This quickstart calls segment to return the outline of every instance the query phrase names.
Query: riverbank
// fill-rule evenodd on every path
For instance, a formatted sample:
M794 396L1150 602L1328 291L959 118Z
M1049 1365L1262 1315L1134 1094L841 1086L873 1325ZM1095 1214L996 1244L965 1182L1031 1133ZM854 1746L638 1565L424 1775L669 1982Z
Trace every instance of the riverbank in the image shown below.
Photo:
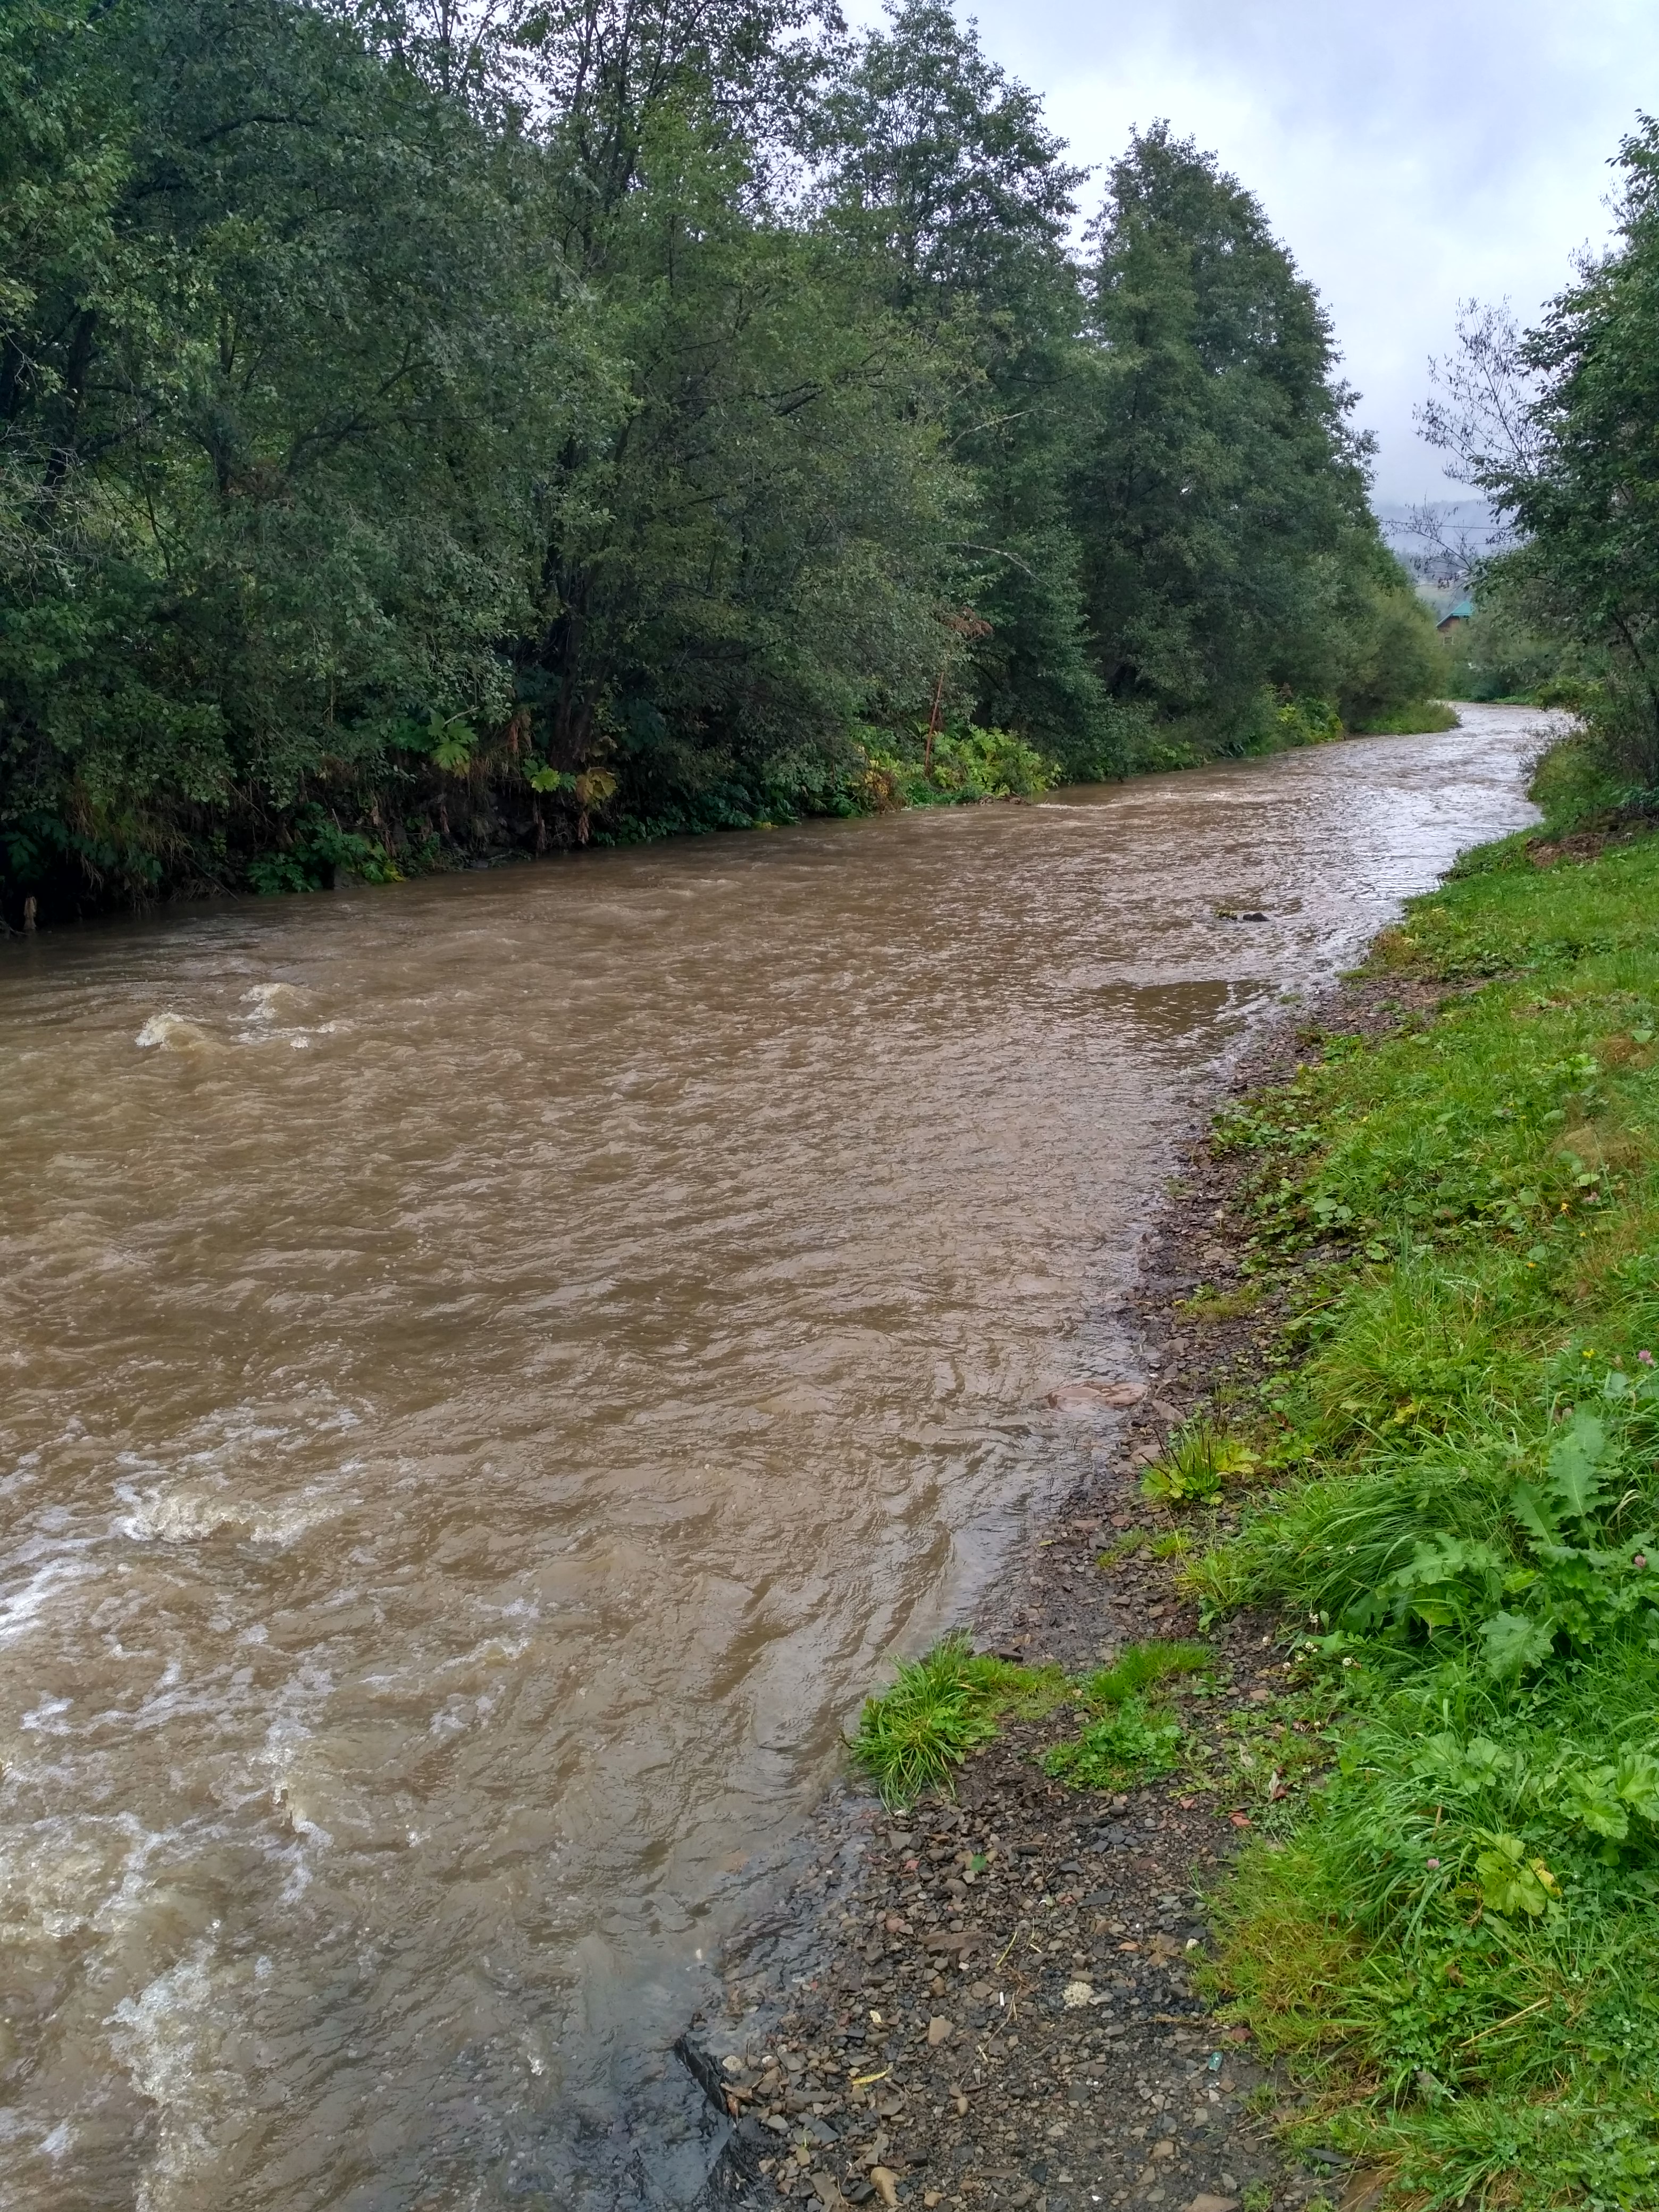
M980 1632L983 1646L1082 1681L1128 1645L1204 1639L1211 1664L1147 1709L1181 1731L1163 1778L1125 1766L1115 1791L1073 1790L1036 1763L1111 1711L1089 1693L1012 1723L963 1766L954 1802L930 1797L901 1817L862 1808L864 1851L822 1954L751 2050L738 2031L764 1990L739 1977L726 2032L748 2170L764 2197L975 2206L1275 2204L1650 2203L1659 2148L1652 2089L1659 2021L1644 1966L1658 1932L1648 1551L1653 1477L1649 1353L1659 1318L1645 1246L1659 1241L1651 1138L1659 967L1651 922L1659 845L1532 836L1478 854L1377 941L1366 969L1239 1075L1239 1095L1188 1163L1149 1252L1138 1303L1144 1395ZM1235 1443L1218 1498L1145 1498L1146 1462L1189 1467L1195 1418Z
M1198 717L1164 722L1127 709L1115 721L1115 750L1085 767L1056 760L1011 731L959 726L933 734L864 726L807 776L711 771L694 790L641 794L608 770L556 774L526 749L518 721L485 742L448 732L392 748L374 777L344 790L325 787L245 819L200 824L136 872L114 868L113 848L76 836L0 839L0 939L95 916L161 910L240 895L276 897L512 867L592 848L632 847L724 832L776 830L814 818L848 818L918 808L1031 800L1069 781L1108 782L1273 755L1360 735L1429 734L1456 726L1456 713L1440 701L1414 701L1359 730L1346 730L1327 701L1279 701L1264 693L1250 716L1221 728Z

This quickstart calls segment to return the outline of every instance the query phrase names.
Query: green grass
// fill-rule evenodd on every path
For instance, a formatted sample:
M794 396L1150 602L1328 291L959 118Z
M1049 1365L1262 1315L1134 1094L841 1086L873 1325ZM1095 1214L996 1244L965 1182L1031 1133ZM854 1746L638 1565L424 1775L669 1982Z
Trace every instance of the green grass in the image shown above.
M1253 1267L1293 1291L1285 1359L1263 1389L1264 1479L1235 1538L1186 1570L1210 1617L1245 1602L1279 1609L1303 1686L1334 1717L1332 1765L1290 1836L1250 1846L1218 1908L1215 1993L1261 2041L1308 2070L1317 2094L1306 2130L1393 2174L1400 2202L1420 2205L1650 2207L1659 2202L1659 839L1540 872L1516 839L1474 857L1377 943L1372 966L1447 982L1439 1012L1413 1031L1360 1046L1342 1039L1284 1088L1245 1102L1220 1135L1253 1155Z
M930 1790L951 1790L954 1771L973 1750L994 1740L1005 1713L1036 1719L1052 1711L1072 1693L1068 1680L1058 1667L1028 1668L973 1650L969 1638L957 1632L947 1636L918 1660L898 1662L895 1683L884 1693L866 1700L850 1749L854 1762L870 1778L890 1808L902 1808Z
M1178 1764L1183 1730L1177 1717L1138 1695L1132 1694L1084 1729L1078 1739L1054 1747L1042 1759L1044 1773L1082 1788L1117 1790L1170 1771Z
M1097 1555L1096 1565L1103 1571L1109 1571L1133 1557L1148 1546L1152 1540L1148 1531L1136 1528L1126 1531L1104 1546Z
M1188 1422L1170 1437L1159 1460L1148 1469L1141 1482L1142 1496L1170 1507L1215 1502L1227 1480L1245 1477L1255 1470L1256 1455L1242 1440L1228 1436L1206 1421Z
M1113 1663L1085 1677L1080 1686L1081 1695L1090 1705L1115 1706L1176 1674L1201 1673L1210 1667L1213 1657L1208 1647L1194 1642L1155 1639L1126 1646Z
M1190 1642L1153 1640L1126 1646L1113 1664L1085 1676L1077 1687L1081 1702L1097 1714L1076 1740L1056 1745L1042 1759L1044 1772L1080 1788L1118 1790L1171 1771L1179 1762L1184 1732L1177 1717L1146 1693L1175 1675L1203 1672L1212 1663L1208 1647Z
M1074 1681L1056 1666L1030 1668L975 1650L965 1632L949 1634L919 1660L898 1662L896 1680L887 1691L866 1701L850 1749L854 1762L874 1782L889 1807L902 1808L931 1790L950 1790L956 1770L971 1753L995 1738L1002 1718L1042 1719L1073 1699L1103 1718L1096 1728L1121 1728L1111 1756L1114 1775L1132 1771L1139 1761L1149 1773L1165 1770L1158 1747L1165 1741L1167 1717L1142 1695L1174 1674L1200 1672L1211 1663L1207 1647L1190 1643L1156 1641L1127 1646L1113 1664ZM1073 1778L1091 1786L1122 1786L1079 1774ZM1107 1736L1100 1735L1094 1750L1105 1758ZM1176 1723L1171 1744L1182 1735Z

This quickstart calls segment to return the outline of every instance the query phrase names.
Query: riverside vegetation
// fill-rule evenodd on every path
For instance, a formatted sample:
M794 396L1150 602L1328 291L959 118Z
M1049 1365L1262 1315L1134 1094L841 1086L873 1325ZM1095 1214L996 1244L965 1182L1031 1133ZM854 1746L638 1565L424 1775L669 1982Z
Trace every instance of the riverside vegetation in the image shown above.
M1586 733L1581 770L1593 773L1599 805L1634 816L1659 812L1659 123L1645 116L1620 149L1616 234L1605 253L1580 264L1577 281L1553 301L1535 328L1522 332L1504 309L1472 307L1423 416L1425 432L1447 452L1449 470L1481 492L1511 532L1509 548L1475 565L1478 612L1457 642L1450 685L1455 696L1476 700L1519 696L1574 709Z
M1155 1540L1212 1624L1244 1609L1277 1620L1286 1686L1271 1709L1273 1785L1252 1801L1251 1835L1212 1908L1212 2002L1310 2087L1291 2139L1342 2148L1404 2204L1642 2206L1659 2190L1659 840L1571 836L1601 767L1582 738L1547 758L1538 780L1546 828L1475 852L1373 947L1365 988L1398 990L1428 1008L1381 1037L1330 1036L1287 1082L1258 1091L1219 1119L1212 1139L1242 1165L1243 1278L1229 1299L1273 1312L1265 1380L1218 1389L1203 1427L1189 1423L1143 1482L1165 1534L1125 1534L1101 1565ZM1120 1661L1149 1674L1114 1691L974 1660L956 1643L903 1677L913 1728L926 1691L993 1730L998 1701L1074 1699L1082 1729L1043 1762L1079 1788L1117 1788L1178 1764L1202 1788L1217 1754L1157 1698L1158 1646ZM880 1699L866 1709L855 1753L890 1787L915 1775L887 1762ZM1169 1667L1204 1664L1201 1645L1171 1652Z
M1322 307L1237 180L1163 125L1134 138L1077 246L1084 177L1020 87L935 0L902 0L882 27L854 37L813 0L523 0L467 9L430 0L14 0L0 15L0 921L227 889L301 890L586 842L992 794L1416 721L1443 678L1437 641L1367 509L1368 460Z

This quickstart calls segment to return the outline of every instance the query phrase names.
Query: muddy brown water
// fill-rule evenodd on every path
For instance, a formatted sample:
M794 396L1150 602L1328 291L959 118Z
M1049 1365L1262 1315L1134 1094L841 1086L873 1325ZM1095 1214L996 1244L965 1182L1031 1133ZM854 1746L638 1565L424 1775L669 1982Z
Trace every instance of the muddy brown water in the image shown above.
M1443 737L1367 741L1008 806L810 825L306 900L240 903L0 946L0 2204L33 2212L281 2212L684 2199L701 2174L696 2128L665 2046L710 1989L708 1961L836 1770L840 1730L886 1663L969 1608L1033 1512L1074 1478L1103 1430L1046 1402L1060 1382L1125 1371L1121 1304L1139 1235L1206 1073L1285 993L1314 986L1467 844L1522 824L1530 716L1488 708Z

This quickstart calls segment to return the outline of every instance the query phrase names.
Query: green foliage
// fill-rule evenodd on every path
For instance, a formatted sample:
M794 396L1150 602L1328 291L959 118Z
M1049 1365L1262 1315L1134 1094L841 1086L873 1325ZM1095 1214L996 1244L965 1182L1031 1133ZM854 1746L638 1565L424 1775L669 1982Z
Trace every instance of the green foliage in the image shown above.
M1121 163L1089 267L1069 245L1081 181L1030 92L1000 72L939 0L903 0L883 27L849 40L799 0L670 0L647 21L601 0L556 12L485 11L460 47L452 13L289 0L20 0L0 13L0 918L34 897L43 917L218 888L292 889L568 845L987 796L1035 796L1055 781L1323 739L1362 682L1396 703L1406 660L1381 553L1322 313L1249 201L1208 159L1154 132Z
M1206 1645L1177 1640L1154 1639L1127 1644L1111 1665L1084 1677L1080 1692L1091 1704L1115 1706L1175 1675L1201 1673L1212 1664L1212 1655Z
M1625 791L1601 749L1589 737L1579 736L1551 746L1541 757L1530 781L1528 794L1543 812L1542 837L1549 840L1615 817Z
M1042 1761L1044 1772L1082 1788L1117 1790L1155 1778L1177 1765L1183 1730L1178 1719L1145 1693L1175 1675L1203 1672L1212 1662L1208 1647L1191 1643L1155 1640L1126 1646L1114 1663L1084 1678L1077 1688L1080 1699L1097 1714L1076 1740L1054 1746Z
M1444 731L1458 726L1455 710L1443 700L1422 698L1376 712L1353 723L1352 731L1355 735L1401 735Z
M1432 1020L1363 1045L1334 1039L1322 1060L1232 1115L1227 1139L1252 1155L1256 1267L1301 1291L1289 1339L1301 1357L1267 1384L1280 1484L1247 1510L1239 1534L1187 1571L1209 1614L1243 1603L1273 1606L1302 1627L1297 1665L1336 1715L1334 1763L1285 1848L1250 1851L1223 1905L1220 1989L1267 2047L1319 2057L1326 2069L1321 2126L1429 2201L1645 2203L1659 2181L1659 2008L1649 1966L1659 1926L1659 948L1650 920L1659 892L1659 844L1643 842L1540 872L1511 844L1422 899L1377 948L1376 967L1484 983L1447 996Z
M1379 563L1358 590L1339 684L1343 721L1350 730L1361 734L1400 734L1455 727L1456 715L1442 703L1450 677L1450 665L1429 611L1400 569L1383 570Z
M864 749L869 775L884 804L913 805L969 804L986 799L1038 796L1058 781L1058 767L1020 738L1005 731L987 731L971 726L955 733L940 731L928 745L925 734L904 741L904 749L884 744L879 732L866 732Z
M1147 1781L1172 1770L1177 1765L1183 1731L1178 1719L1139 1696L1128 1696L1086 1728L1076 1741L1060 1744L1043 1755L1043 1772L1078 1787L1099 1790L1120 1790Z
M895 1682L884 1694L866 1700L850 1749L854 1761L876 1784L884 1802L896 1808L908 1805L930 1789L948 1789L953 1770L974 1750L995 1737L1000 1717L1009 1711L1025 1717L1038 1717L1066 1697L1069 1686L1058 1668L1027 1668L975 1650L965 1633L948 1635L917 1662L899 1662Z
M1519 334L1503 311L1476 312L1464 324L1442 395L1427 411L1429 434L1450 452L1457 471L1483 491L1513 526L1516 543L1478 580L1491 619L1471 623L1464 679L1485 696L1494 682L1578 708L1603 766L1628 805L1648 810L1659 787L1659 691L1653 669L1659 633L1659 360L1652 338L1659 317L1659 122L1645 115L1620 149L1620 189L1613 245L1581 267L1577 280L1553 301L1535 329Z
M1166 1771L1182 1734L1179 1723L1146 1701L1143 1692L1173 1675L1203 1671L1212 1662L1206 1646L1158 1641L1127 1646L1115 1663L1073 1684L1057 1667L1030 1668L974 1650L965 1633L947 1636L919 1660L898 1662L896 1680L887 1691L866 1701L850 1748L854 1761L876 1784L890 1806L906 1806L930 1789L949 1789L953 1771L971 1752L995 1738L1001 1718L1042 1719L1074 1697L1099 1716L1078 1744L1060 1746L1045 1759L1045 1771L1071 1776L1085 1787L1116 1787L1120 1783L1092 1777Z
M1260 205L1209 157L1159 125L1138 138L1111 171L1107 204L1092 233L1091 323L1106 351L1078 465L1091 519L1083 543L1085 589L1108 690L1182 720L1195 751L1266 750L1276 699L1339 701L1345 720L1401 702L1428 690L1437 641L1396 564L1382 549L1364 498L1368 446L1349 427L1352 395L1337 381L1329 323L1316 296L1268 231ZM1293 717L1276 742L1306 742Z
M1563 675L1567 656L1563 644L1529 627L1523 607L1513 604L1502 589L1502 570L1487 575L1477 609L1447 647L1447 696L1459 700L1494 701L1540 698Z
M1147 1546L1150 1540L1146 1530L1129 1529L1113 1539L1097 1554L1096 1564L1100 1570L1107 1571L1136 1555Z
M358 832L343 830L333 817L315 805L302 808L295 817L288 843L282 848L255 855L246 867L250 888L261 896L332 888L343 878L379 884L398 880L402 872L384 844Z
M1256 1455L1239 1439L1224 1435L1206 1421L1186 1424L1170 1438L1161 1458L1148 1469L1141 1482L1142 1494L1149 1499L1173 1506L1215 1501L1228 1480L1249 1475L1256 1467Z

